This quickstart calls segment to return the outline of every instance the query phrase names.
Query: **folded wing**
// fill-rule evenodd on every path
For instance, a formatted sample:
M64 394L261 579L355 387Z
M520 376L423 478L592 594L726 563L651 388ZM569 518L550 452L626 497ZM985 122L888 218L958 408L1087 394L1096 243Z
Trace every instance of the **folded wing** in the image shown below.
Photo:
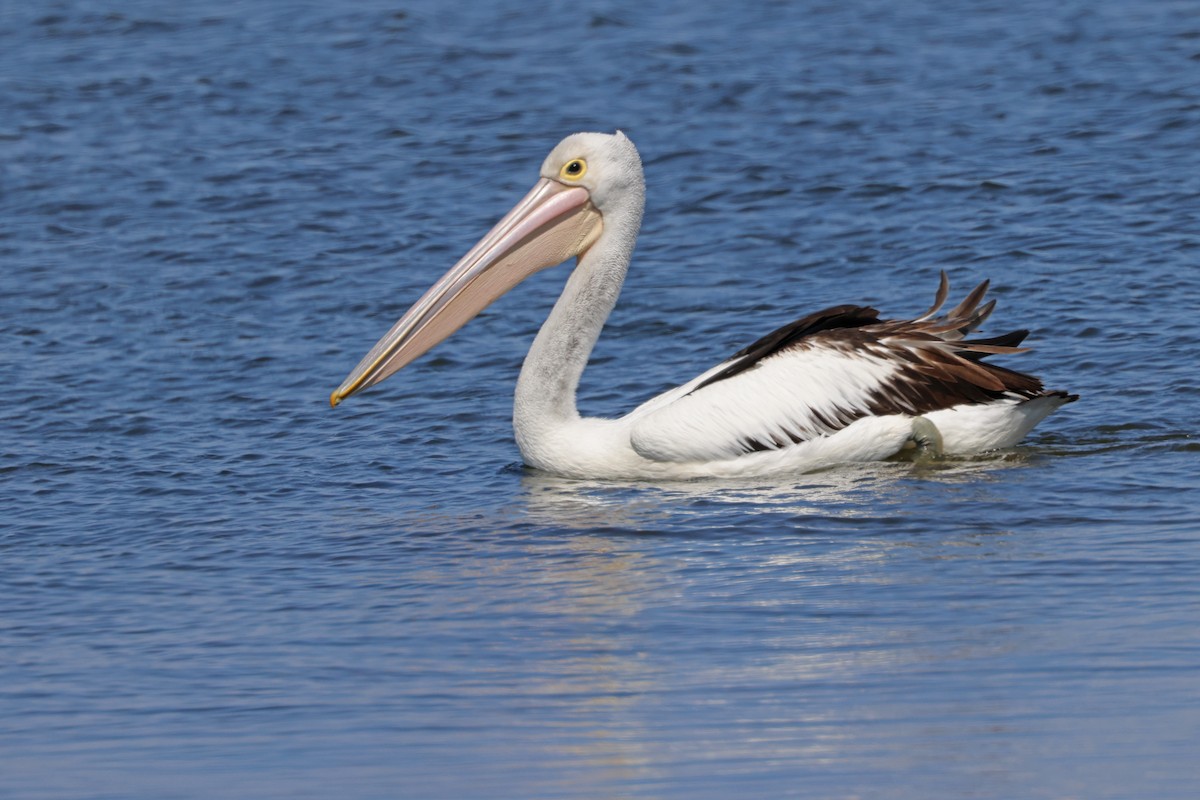
M837 432L862 417L899 414L915 416L956 406L1034 397L1044 393L1039 379L983 362L988 355L1023 352L1019 345L1028 332L1021 330L994 338L969 340L963 338L988 318L995 301L980 305L989 285L984 281L950 312L936 317L948 293L948 279L943 271L934 306L916 320L879 320L875 308L839 305L810 315L772 332L682 387L649 401L632 413L631 445L643 458L677 462L724 460L756 452L790 447Z

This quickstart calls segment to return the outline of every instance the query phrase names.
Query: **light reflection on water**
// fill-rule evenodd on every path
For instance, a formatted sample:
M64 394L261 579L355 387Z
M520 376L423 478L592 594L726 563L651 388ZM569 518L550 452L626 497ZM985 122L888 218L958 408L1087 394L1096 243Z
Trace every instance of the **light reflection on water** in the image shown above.
M715 508L731 511L744 507L767 517L867 518L903 503L906 486L916 483L972 488L980 498L986 496L986 486L997 470L1024 467L1028 458L1018 450L1003 453L917 464L905 463L853 464L806 474L767 478L625 483L564 478L532 470L521 471L523 510L535 523L570 529L622 529L646 532L674 526L681 508L701 512Z

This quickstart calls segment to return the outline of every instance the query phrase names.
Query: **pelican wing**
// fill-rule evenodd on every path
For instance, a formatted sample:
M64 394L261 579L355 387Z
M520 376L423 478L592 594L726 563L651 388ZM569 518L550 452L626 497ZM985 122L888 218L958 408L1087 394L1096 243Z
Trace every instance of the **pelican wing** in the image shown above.
M1042 394L1042 385L1036 378L982 362L988 355L1023 352L1019 345L1028 332L1018 331L988 339L964 340L990 313L995 301L980 305L987 288L985 281L945 316L936 317L949 289L944 272L934 307L914 320L879 320L875 308L840 306L823 310L778 329L682 387L650 401L633 412L631 443L637 454L653 460L679 462L724 460L755 452L782 449L837 432L862 417L899 414L915 416L960 405L986 403L1003 398L1024 399Z

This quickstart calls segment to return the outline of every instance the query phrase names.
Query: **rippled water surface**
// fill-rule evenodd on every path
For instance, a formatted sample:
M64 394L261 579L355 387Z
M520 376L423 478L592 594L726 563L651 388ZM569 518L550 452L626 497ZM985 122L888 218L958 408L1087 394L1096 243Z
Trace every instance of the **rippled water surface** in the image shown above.
M16 798L731 798L1195 798L1200 730L1200 442L1200 9L1192 2L946 3L691 3L672 12L646 3L267 2L9 2L0 3L0 460L0 796ZM774 326L827 304L862 301L897 316L923 310L944 267L960 292L988 276L1000 301L990 332L1029 326L1036 349L1013 364L1081 395L1013 451L919 466L892 462L744 483L615 484L560 480L522 468L509 428L511 389L524 352L562 284L565 269L540 274L412 368L332 411L325 400L367 348L532 182L544 153L572 130L622 128L640 145L649 182L647 220L626 289L579 391L584 412L611 415L695 374Z

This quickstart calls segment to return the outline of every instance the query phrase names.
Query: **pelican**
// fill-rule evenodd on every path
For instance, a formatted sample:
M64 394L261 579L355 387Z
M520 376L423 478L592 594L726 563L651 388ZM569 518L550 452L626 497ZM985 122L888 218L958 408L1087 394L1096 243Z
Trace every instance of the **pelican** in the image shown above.
M576 266L527 354L516 386L513 419L516 441L526 465L552 473L575 478L636 479L755 476L804 471L841 463L888 459L907 450L929 455L974 453L1013 446L1052 411L1078 396L1044 389L1039 379L984 362L986 356L1023 352L1024 329L991 338L964 339L990 315L995 300L981 305L989 283L983 282L952 310L938 317L949 290L944 270L932 309L912 320L881 320L874 308L843 304L813 313L772 332L688 382L651 399L618 420L580 417L575 394L592 349L616 301L627 272L644 210L644 178L639 152L620 130L616 134L578 133L563 139L542 163L540 179L520 202L400 318L331 395L331 406L390 376L454 333L501 295L532 274L576 257Z

